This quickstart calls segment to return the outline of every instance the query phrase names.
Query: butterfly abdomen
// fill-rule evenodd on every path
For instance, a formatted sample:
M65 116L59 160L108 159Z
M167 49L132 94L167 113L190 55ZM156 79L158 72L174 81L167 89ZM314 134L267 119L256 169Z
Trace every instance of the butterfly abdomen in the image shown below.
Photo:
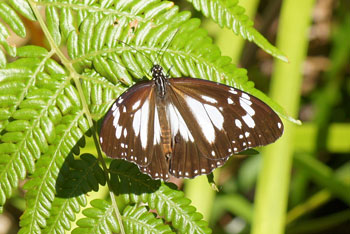
M159 120L160 130L160 137L161 145L163 153L163 156L167 156L171 155L172 151L172 142L170 125L166 108L167 97L163 97L157 97L158 100L157 105L157 112Z

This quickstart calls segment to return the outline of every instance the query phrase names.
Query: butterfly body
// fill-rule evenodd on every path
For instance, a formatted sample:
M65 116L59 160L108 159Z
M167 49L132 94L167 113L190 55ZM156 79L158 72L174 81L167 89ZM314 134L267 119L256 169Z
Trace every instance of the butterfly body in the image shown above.
M205 80L190 78L169 78L163 74L162 67L154 65L151 71L153 79L145 82L140 82L129 89L118 98L108 112L101 127L100 138L102 149L108 157L125 159L136 164L142 172L156 179L168 180L170 176L190 178L203 174L208 174L214 169L223 165L232 154L240 152L246 149L264 145L271 143L278 139L283 133L283 125L277 114L268 106L258 99L240 90L218 83Z

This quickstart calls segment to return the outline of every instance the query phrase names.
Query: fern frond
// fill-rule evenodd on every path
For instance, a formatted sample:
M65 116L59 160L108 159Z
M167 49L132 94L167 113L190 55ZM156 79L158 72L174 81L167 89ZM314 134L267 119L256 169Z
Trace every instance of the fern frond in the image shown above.
M89 105L92 118L97 121L103 117L104 113L106 113L111 104L112 101L124 91L127 88L120 85L116 86L112 84L105 78L93 70L85 69L84 73L80 76L81 80L81 84L87 104Z
M99 166L96 157L90 154L84 154L80 156L80 160L75 160L71 155L65 159L65 163L61 168L57 179L56 188L57 193L52 204L52 208L50 211L50 216L47 222L47 225L43 232L46 233L63 233L65 230L71 230L70 222L74 221L76 218L75 214L79 212L81 206L86 206L86 194L92 190L97 191L100 185L104 185L106 183L106 179L102 170Z
M36 18L27 0L8 0L8 1L13 8L23 16L28 19L34 21L36 20Z
M232 30L235 34L240 35L245 39L249 41L253 42L261 48L266 52L277 58L281 59L283 61L288 62L287 57L278 49L274 46L265 38L253 27L253 23L245 13L244 15L245 9L238 5L238 1L226 0L186 0L192 3L195 9L202 12L206 17L209 17L219 24L220 27L226 27Z
M67 156L71 151L79 155L79 147L84 146L84 141L81 141L83 133L89 129L79 128L81 126L86 126L85 120L82 115L81 110L74 115L62 117L61 124L57 126L57 133L55 141L50 148L48 152L41 157L36 163L36 169L30 180L25 184L24 189L28 190L25 197L27 204L27 208L21 218L20 224L22 228L19 233L33 233L40 232L41 229L46 227L47 223L46 219L49 217L53 201L55 197L56 189L56 181L59 175L60 170ZM83 125L79 123L83 121Z
M168 225L164 224L162 220L158 218L158 220L155 216L155 214L151 213L143 206L139 207L133 206L128 206L124 209L123 216L123 221L125 228L126 233L141 233L168 234L173 233Z
M9 70L5 70L5 74L10 74L0 84L5 88L9 85L15 85L21 78L27 82L21 84L22 89L13 89L17 95L8 94L8 90L1 95L5 101L1 107L7 110L8 116L14 119L2 121L2 126L5 132L1 137L0 147L4 148L4 159L1 163L0 169L0 191L2 204L11 194L12 188L16 187L19 179L23 179L26 173L25 167L30 172L34 172L32 179L25 187L29 190L25 197L29 205L21 219L22 233L28 233L35 232L45 227L55 192L54 182L58 175L59 170L65 158L71 151L79 155L79 147L83 133L87 132L89 128L81 110L81 104L76 90L70 83L70 79L65 75L65 71L54 61L45 57L41 59L20 59L8 65ZM8 79L14 75L7 72L14 70L10 67L27 67L27 70L21 69L16 74L16 79ZM39 169L34 170L35 159L39 159L36 165ZM25 54L26 50L20 51Z
M35 20L34 15L27 1L23 0L9 0L10 5L4 2L0 2L0 19L3 20L12 31L19 36L23 38L26 36L26 30L24 24L20 18L20 16L14 11L17 10L22 15L28 19ZM16 45L11 44L6 40L10 37L9 31L5 25L0 21L0 44L9 55L13 57L16 56ZM4 68L7 62L4 52L0 49L0 68Z
M155 209L159 215L163 217L167 222L171 222L173 227L174 227L181 233L211 233L211 229L208 227L208 223L202 219L203 217L200 213L196 212L196 208L190 205L191 201L189 199L185 198L183 192L178 191L174 185L161 183L153 180L148 176L141 173L136 165L122 160L113 160L110 165L111 181L114 192L122 198L126 204L139 203L146 203L150 209Z
M96 234L111 233L120 233L120 228L116 219L113 213L113 208L108 201L102 200L97 199L90 202L92 207L93 208L88 208L83 210L83 214L87 217L81 219L77 221L78 228L74 229L71 234L79 234L92 233Z
M84 233L118 233L119 229L116 220L111 217L113 209L109 203L103 200L94 200L91 202L92 208L83 209L83 213L87 217L81 219L76 223L80 226L72 231L73 234ZM139 207L133 206L128 206L124 209L123 216L123 222L125 229L126 233L141 233L168 234L173 233L169 225L163 224L162 219L156 218L155 214L151 213L143 206Z

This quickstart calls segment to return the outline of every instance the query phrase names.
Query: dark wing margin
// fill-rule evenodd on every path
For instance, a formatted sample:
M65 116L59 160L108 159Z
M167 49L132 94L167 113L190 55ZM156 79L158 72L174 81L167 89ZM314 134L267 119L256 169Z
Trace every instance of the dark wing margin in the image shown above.
M260 100L249 94L237 89L222 84L200 79L188 78L173 78L169 80L173 108L177 110L178 119L182 119L181 125L171 120L172 136L174 139L174 151L172 159L170 163L170 173L178 177L186 177L190 178L200 174L207 174L215 168L220 166L227 160L230 155L255 147L266 145L275 141L283 134L283 125L281 120L278 116L270 107Z

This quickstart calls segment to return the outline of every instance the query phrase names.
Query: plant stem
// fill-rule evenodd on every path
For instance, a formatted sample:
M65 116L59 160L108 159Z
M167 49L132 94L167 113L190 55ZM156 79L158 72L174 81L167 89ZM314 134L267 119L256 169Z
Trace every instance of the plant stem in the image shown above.
M100 148L96 135L96 131L94 125L85 96L83 92L79 78L79 74L77 74L71 62L67 59L59 48L55 43L41 15L36 6L35 2L31 0L28 0L29 3L43 31L50 45L52 50L56 53L62 63L67 69L76 86L83 106L83 110L87 119L92 132L92 134L97 151L98 155L98 159L103 167L107 182L110 192L112 204L121 230L121 234L125 234L121 216L115 200L114 192L113 194L112 189L109 179L108 169L103 158Z
M277 60L275 64L275 71L273 75L271 93L271 97L279 102L292 117L297 116L299 107L300 89L302 78L301 72L303 63L306 56L308 41L308 32L314 0L285 0L282 5L280 22L277 41L277 47L287 54L291 62L287 64ZM285 126L285 131L283 137L271 146L267 147L263 157L263 163L261 173L258 179L257 191L255 201L255 208L253 220L252 233L257 234L265 233L272 234L279 234L284 232L289 187L290 173L294 149L293 143L295 125L286 121Z

